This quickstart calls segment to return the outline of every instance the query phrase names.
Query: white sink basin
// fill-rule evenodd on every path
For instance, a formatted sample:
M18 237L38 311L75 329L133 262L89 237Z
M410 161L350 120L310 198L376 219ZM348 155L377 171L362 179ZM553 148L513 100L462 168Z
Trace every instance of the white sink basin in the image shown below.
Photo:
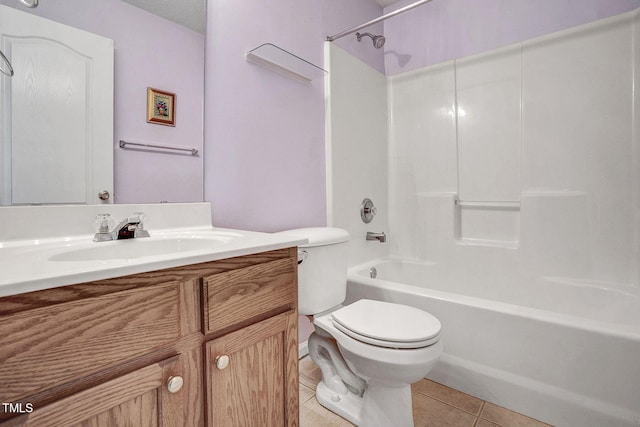
M207 203L159 203L139 205L111 205L16 207L0 207L0 297L15 295L63 286L85 283L195 264L199 264L258 253L289 248L306 243L306 239L281 234L219 228L211 226L211 206ZM92 220L99 214L109 213L116 220L140 211L144 211L149 219L147 224L151 237L115 241L93 242Z
M62 261L67 262L113 260L129 260L147 257L182 254L186 252L215 250L229 243L234 237L230 235L215 235L203 237L186 236L176 237L156 237L132 239L102 242L94 242L91 246L71 249L51 255L48 259L52 261Z

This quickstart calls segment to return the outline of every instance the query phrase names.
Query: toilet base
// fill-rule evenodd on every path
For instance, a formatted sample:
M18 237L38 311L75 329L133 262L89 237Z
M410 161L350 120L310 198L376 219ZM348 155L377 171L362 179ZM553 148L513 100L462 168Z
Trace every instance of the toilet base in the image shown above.
M345 394L335 392L331 390L322 381L317 385L316 392L316 397L319 403L324 407L335 413L353 424L358 425L360 424L360 413L362 406L362 398L349 392Z
M359 426L374 427L397 426L410 427L414 427L412 406L411 387L409 384L398 387L391 387L383 385L370 381L368 385L362 400L362 408Z
M413 427L413 421L411 391L410 385L399 387L390 387L369 383L363 398L349 392L342 394L331 390L321 381L318 385L316 391L316 398L321 405L359 427L385 427L392 426Z

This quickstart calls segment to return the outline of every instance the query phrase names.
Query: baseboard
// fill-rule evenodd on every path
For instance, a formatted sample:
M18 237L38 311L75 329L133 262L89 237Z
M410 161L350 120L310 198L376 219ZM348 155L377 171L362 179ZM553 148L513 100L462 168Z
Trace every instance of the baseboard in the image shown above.
M540 382L453 356L443 354L440 360L427 377L437 382L523 414L559 427L567 427L579 425L585 427L597 427L605 425L613 425L623 427L633 427L640 426L640 415L623 408L613 406L604 402L581 395Z
M309 354L308 343L308 341L305 341L299 344L299 359L303 358L304 357Z

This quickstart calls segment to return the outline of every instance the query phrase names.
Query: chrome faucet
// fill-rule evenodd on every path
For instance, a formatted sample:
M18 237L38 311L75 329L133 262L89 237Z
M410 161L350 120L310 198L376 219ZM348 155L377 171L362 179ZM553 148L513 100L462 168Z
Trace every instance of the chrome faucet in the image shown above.
M366 240L369 241L377 241L381 243L387 242L386 241L386 236L384 232L367 232L366 236Z
M122 220L114 229L110 231L109 228L112 222L109 214L100 214L97 218L98 231L94 236L93 240L97 242L115 240L137 238L146 237L150 237L149 232L145 229L143 224L144 214L141 212L136 212Z
M144 229L143 220L143 212L137 212L122 220L116 227L114 231L114 240L146 237L150 237L148 231Z

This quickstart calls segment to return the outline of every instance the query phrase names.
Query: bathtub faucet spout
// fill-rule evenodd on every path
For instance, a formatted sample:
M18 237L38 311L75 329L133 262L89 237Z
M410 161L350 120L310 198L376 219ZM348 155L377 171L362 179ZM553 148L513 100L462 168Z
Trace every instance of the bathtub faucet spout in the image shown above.
M386 236L384 232L367 232L366 236L366 240L369 241L377 241L381 243L387 242L386 241Z

